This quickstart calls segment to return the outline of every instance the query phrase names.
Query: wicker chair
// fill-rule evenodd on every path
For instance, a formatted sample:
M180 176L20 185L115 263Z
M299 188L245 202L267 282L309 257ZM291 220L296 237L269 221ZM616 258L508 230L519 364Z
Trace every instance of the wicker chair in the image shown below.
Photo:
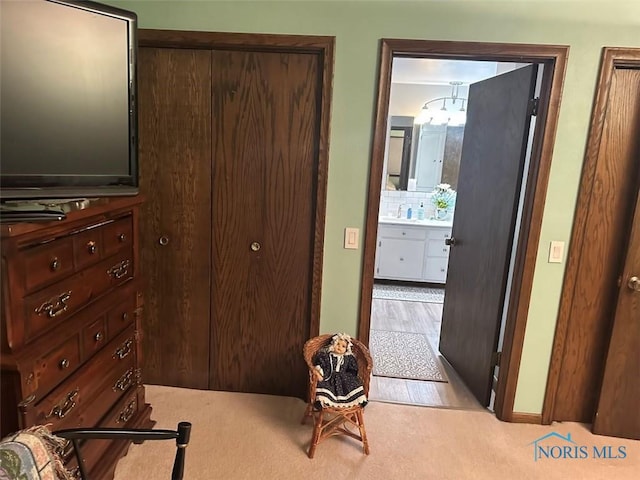
M317 378L314 373L315 368L313 362L315 354L322 348L327 346L331 340L332 334L325 334L310 339L304 344L303 355L309 370L309 400L302 421L303 425L308 417L313 417L314 425L312 437L308 453L309 458L313 458L317 445L323 440L331 436L340 434L348 436L362 442L364 454L369 454L369 446L366 434L363 416L363 406L358 406L343 408L326 408L318 409L314 407L316 392ZM363 383L364 392L368 399L371 373L374 366L368 348L358 340L352 338L352 351L358 361L358 373ZM358 429L358 434L348 428L352 426Z

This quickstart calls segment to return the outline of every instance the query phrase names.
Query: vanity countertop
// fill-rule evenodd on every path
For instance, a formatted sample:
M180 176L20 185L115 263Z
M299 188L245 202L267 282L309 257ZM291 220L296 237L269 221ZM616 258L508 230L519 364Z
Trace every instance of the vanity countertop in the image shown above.
M379 218L378 222L381 224L410 225L420 226L441 227L445 227L452 228L452 220L439 220L431 219L427 218L423 220L391 217L384 216Z

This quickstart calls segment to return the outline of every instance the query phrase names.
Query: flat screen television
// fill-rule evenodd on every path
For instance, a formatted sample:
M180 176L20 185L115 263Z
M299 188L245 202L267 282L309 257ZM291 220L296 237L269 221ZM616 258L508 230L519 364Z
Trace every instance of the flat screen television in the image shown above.
M55 0L30 0L26 1L2 1L0 8L1 25L0 112L0 200L5 203L22 199L56 199L138 194L137 150L136 77L137 17L135 13L89 1Z

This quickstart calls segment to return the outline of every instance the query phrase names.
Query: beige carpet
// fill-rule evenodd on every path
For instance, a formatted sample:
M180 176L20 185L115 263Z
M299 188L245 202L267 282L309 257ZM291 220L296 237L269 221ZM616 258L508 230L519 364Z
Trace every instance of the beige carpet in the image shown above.
M379 330L371 329L370 333L369 346L373 361L373 375L396 378L443 382L447 382L446 376L438 359L432 349L426 336L419 333Z
M545 426L500 422L490 412L437 409L372 402L366 407L365 418L372 453L366 457L354 440L341 437L330 438L319 445L314 460L308 459L306 452L312 426L299 424L305 404L298 399L260 395L180 389L169 387L147 386L147 399L154 407L152 418L158 421L157 427L174 428L181 419L193 422L191 442L187 450L185 480L248 479L305 480L403 479L438 480L527 479L636 480L640 469L640 441L591 435L585 425L566 423ZM115 480L161 480L169 478L175 447L175 442L163 441L130 446L129 454L117 465ZM612 445L615 452L620 445L625 447L626 459L541 459L535 462L531 442L554 431L566 436L568 432L576 443L586 447Z

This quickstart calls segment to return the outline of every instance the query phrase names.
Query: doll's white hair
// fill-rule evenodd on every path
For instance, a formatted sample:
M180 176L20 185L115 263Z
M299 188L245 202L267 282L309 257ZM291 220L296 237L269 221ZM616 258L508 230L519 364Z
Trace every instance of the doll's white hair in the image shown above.
M328 348L328 352L333 352L335 344L340 340L345 341L347 345L346 354L352 354L352 340L349 334L343 333L337 333L332 336L331 342Z

